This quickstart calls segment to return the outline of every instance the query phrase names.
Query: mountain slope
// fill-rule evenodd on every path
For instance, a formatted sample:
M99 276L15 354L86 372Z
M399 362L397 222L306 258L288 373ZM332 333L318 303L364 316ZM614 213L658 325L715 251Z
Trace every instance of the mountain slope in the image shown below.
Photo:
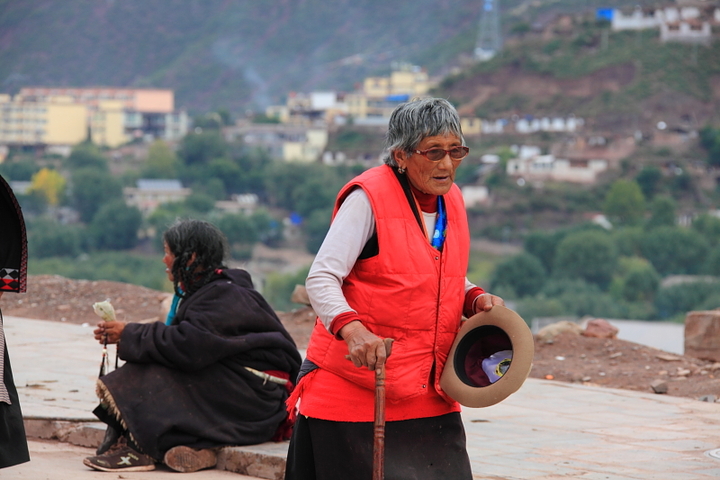
M607 26L592 24L575 25L572 30L559 35L531 35L508 44L501 55L488 62L476 65L455 76L446 78L435 93L453 99L463 114L494 118L516 115L576 115L588 119L596 130L633 132L637 128L646 129L662 121L669 125L699 128L706 124L719 121L718 112L720 105L720 41L708 47L672 43L662 44L656 31L610 33Z
M407 61L429 67L433 72L440 72L461 53L472 53L483 2L476 0L419 0L412 2L388 2L384 0L286 0L264 1L201 0L146 1L142 0L76 0L59 2L51 0L0 0L0 91L11 93L26 85L89 86L101 85L174 88L178 106L200 112L223 107L235 112L279 102L287 92L320 89L350 90L367 75L388 72L393 61ZM537 15L615 5L634 5L638 1L622 0L541 0L500 0L504 29L519 21L532 21Z

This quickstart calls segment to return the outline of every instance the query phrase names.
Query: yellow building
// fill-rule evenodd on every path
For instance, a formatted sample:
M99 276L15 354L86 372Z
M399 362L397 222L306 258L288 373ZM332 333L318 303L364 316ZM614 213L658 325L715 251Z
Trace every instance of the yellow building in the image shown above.
M391 73L389 77L369 77L364 80L362 91L346 95L345 100L347 107L347 113L357 120L387 119L396 106L413 98L426 96L433 85L426 71L417 66L403 64L396 67Z
M364 80L363 85L363 94L369 98L383 98L388 96L403 95L407 95L411 97L426 95L430 89L431 85L427 72L416 66L405 65L391 72L390 77L369 77Z
M461 128L464 136L471 136L480 135L482 132L482 120L476 117L461 117L460 121L461 123Z
M0 144L9 145L49 145L53 146L74 145L86 139L88 131L88 110L86 106L74 103L70 97L60 96L40 100L33 98L27 98L20 95L13 97L3 94L0 98Z
M286 161L308 163L315 162L319 159L327 144L328 140L328 133L326 129L307 129L302 137L294 141L284 141L282 144L282 158Z
M106 100L98 103L97 109L90 114L90 129L91 141L98 145L103 145L111 147L116 147L128 141L128 138L125 132L125 116L122 102L115 100Z
M174 91L161 89L136 89L105 87L82 88L32 87L25 87L20 90L20 96L27 99L31 98L38 102L51 102L58 98L70 99L71 102L85 107L88 117L87 121L90 128L92 141L100 145L115 147L137 138L161 138L167 140L177 140L188 132L190 120L184 111L174 112Z

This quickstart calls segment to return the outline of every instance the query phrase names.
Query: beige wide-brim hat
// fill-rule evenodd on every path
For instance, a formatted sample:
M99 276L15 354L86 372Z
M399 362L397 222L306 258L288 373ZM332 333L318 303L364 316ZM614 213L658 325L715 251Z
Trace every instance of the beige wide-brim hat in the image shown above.
M520 388L530 373L534 352L534 341L532 333L523 319L515 312L503 306L496 305L489 312L481 312L466 320L460 328L452 347L441 377L440 386L447 395L466 407L486 407L499 403ZM500 363L497 357L506 359Z

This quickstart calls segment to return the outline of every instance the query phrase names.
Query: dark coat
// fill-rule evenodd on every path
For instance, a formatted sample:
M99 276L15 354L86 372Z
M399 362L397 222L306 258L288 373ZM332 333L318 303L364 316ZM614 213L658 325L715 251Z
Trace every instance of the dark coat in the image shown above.
M269 440L286 417L285 400L289 394L284 386L265 381L244 368L287 372L293 380L298 372L301 359L294 342L268 304L252 286L250 275L242 270L224 270L181 304L171 326L158 322L147 324L129 323L123 331L118 348L119 356L128 363L99 380L108 390L122 421L141 450L159 460L167 450L178 445L200 448L228 445L244 445L261 443Z
M27 243L24 219L19 205L8 183L0 175L0 292L26 292L27 257ZM5 363L1 378L7 390L11 403L0 402L0 469L29 461L29 455L19 398L14 384L10 360L4 340L4 336L0 335L0 355ZM0 311L0 329L2 329L2 317Z

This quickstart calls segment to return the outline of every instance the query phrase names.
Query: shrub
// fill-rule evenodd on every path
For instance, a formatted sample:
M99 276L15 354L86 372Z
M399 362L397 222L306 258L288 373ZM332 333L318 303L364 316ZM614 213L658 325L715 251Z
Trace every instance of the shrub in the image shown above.
M498 264L491 278L491 288L493 291L503 286L512 288L518 296L523 297L536 294L541 288L545 279L546 275L545 269L538 258L528 253L520 253Z

